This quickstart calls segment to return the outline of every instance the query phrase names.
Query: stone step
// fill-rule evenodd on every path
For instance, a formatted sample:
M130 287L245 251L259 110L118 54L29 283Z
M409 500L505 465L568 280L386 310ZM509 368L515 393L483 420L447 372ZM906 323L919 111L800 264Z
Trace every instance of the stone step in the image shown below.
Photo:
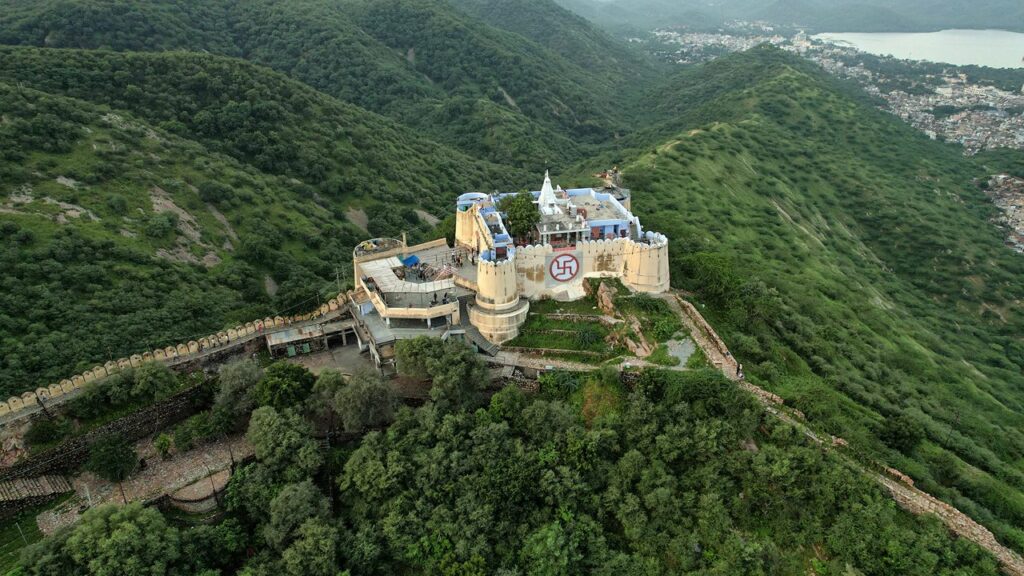
M8 481L0 482L0 501L15 501L28 498L58 494L73 491L71 484L65 477L56 475L48 475L34 478L20 478Z

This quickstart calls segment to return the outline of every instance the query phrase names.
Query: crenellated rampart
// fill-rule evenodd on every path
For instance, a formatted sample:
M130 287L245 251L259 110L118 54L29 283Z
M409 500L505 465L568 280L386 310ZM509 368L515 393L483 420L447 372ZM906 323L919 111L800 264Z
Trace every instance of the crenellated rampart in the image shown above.
M267 317L236 326L213 334L174 345L134 354L127 357L109 361L45 387L38 387L0 402L0 424L5 424L38 411L41 404L59 403L73 395L88 383L105 378L128 368L136 368L149 361L158 361L174 366L194 361L201 357L229 349L271 332L327 315L344 307L346 301L344 295L339 295L312 312L300 315Z

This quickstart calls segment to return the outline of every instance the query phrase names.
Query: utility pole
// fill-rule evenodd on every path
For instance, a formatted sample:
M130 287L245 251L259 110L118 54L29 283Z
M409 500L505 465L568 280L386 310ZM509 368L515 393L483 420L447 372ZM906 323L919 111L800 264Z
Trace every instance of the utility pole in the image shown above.
M219 497L213 477L211 472L208 466L204 464L205 469L206 469L211 486L212 492L216 503L219 508L220 506Z

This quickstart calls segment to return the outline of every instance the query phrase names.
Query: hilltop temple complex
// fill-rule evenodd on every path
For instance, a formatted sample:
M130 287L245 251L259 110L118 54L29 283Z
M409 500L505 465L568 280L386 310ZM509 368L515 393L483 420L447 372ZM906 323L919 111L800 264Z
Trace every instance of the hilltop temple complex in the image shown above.
M465 193L457 198L455 241L452 247L444 238L413 246L392 238L367 239L354 249L353 262L356 288L352 296L359 322L369 331L371 353L380 368L387 364L396 340L426 333L442 337L466 334L479 345L492 347L515 337L528 316L530 300L549 298L566 301L585 297L584 279L596 277L617 278L633 291L659 293L669 289L668 240L663 234L643 229L639 219L631 211L630 191L620 187L617 170L606 174L604 187L567 189L553 186L547 173L539 191L530 192L540 217L530 237L514 238L509 232L501 202L517 193Z

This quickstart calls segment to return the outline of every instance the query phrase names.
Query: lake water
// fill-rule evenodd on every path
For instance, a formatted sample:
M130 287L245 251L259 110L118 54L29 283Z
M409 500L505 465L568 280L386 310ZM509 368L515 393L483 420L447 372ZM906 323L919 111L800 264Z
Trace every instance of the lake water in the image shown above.
M1024 68L1024 34L997 30L974 30L953 29L927 33L829 33L817 34L813 38L840 44L849 45L862 51L878 55L889 55L903 59L922 60L960 65L978 65L999 68Z

